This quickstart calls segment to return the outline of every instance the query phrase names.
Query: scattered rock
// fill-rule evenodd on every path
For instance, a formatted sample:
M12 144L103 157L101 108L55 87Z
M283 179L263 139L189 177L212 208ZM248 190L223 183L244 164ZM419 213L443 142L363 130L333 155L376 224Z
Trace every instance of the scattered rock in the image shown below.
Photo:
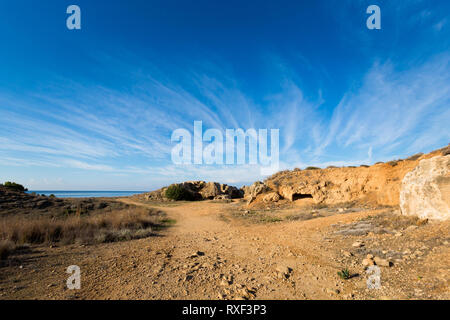
M364 243L361 241L357 241L353 243L352 246L356 248L358 248L364 246Z
M342 254L346 257L350 257L354 255L350 252L348 251L342 251Z
M340 290L332 288L327 288L326 291L326 293L333 295L338 295L340 292Z
M375 264L373 259L365 258L364 260L363 258L362 264L365 266L370 266Z
M375 262L377 266L388 267L390 267L392 263L389 261L385 259L383 259L379 257L375 257L374 259L374 263Z

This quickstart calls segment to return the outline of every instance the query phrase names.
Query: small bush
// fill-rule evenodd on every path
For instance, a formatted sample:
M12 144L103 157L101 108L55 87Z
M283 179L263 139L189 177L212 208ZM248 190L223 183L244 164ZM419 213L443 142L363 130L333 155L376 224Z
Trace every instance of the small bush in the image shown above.
M8 240L4 240L0 241L0 260L4 260L10 255L13 250L14 252L15 247L13 242Z
M406 160L413 161L417 160L419 158L424 154L422 153L418 153L414 155L407 158Z
M184 200L193 200L193 196L185 189L180 185L175 184L168 187L165 193L166 197L169 199L177 201Z
M347 269L342 269L341 271L337 272L338 276L342 279L346 280L351 278L351 275L349 270Z
M3 186L11 190L22 192L29 191L23 185L13 182L8 181L4 183Z
M305 168L305 170L319 170L322 168L312 166L308 166L310 167Z
M393 167L398 165L398 160L394 160L387 163L388 164Z

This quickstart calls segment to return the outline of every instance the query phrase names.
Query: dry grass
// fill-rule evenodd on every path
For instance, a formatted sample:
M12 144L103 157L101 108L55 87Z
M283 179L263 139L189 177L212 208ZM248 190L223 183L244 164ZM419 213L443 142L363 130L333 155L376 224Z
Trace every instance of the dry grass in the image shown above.
M309 166L304 169L306 170L319 170L322 168L311 166Z
M165 224L162 218L162 213L156 209L134 208L124 210L86 215L74 215L64 218L47 217L43 216L39 217L30 217L16 216L4 217L0 223L0 238L2 241L2 252L8 252L6 242L16 245L27 244L53 243L60 242L64 244L75 243L91 243L110 242L134 239L151 236L154 230L160 228Z
M443 156L450 155L450 145L448 145L448 146L441 149L441 152Z
M420 226L425 224L429 221L426 218L425 220L414 216L405 216L397 213L393 213L393 212L389 210L386 212L384 212L375 216L370 216L365 220L371 220L375 224L382 227L391 229L400 230L405 229L412 225Z
M408 161L414 161L418 159L425 154L422 153L418 153L416 154L411 156L405 159Z
M0 242L0 260L3 260L7 258L12 251L14 251L15 247L14 243L11 241L7 240L3 240L1 241Z

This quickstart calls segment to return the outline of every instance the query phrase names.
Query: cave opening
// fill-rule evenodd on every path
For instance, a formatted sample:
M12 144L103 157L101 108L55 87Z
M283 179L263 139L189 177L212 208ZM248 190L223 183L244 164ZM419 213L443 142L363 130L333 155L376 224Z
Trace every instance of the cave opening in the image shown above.
M292 197L292 201L300 200L301 199L305 199L309 198L311 199L314 197L310 194L304 194L295 193Z

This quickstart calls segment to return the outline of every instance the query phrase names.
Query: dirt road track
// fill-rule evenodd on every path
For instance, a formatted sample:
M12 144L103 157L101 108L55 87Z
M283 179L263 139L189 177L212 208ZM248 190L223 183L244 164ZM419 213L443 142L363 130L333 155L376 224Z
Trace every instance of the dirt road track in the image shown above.
M347 280L340 279L337 274L352 258L341 257L343 249L351 251L355 237L332 238L330 234L337 224L347 224L374 215L378 211L363 211L308 220L258 224L248 224L229 215L231 211L239 207L237 203L226 204L205 201L160 207L175 223L172 227L162 230L158 236L133 241L87 246L72 245L53 248L43 247L28 255L20 266L3 267L0 285L0 298L40 299L330 299L389 298L400 299L409 298L417 284L409 282L418 276L396 275L396 267L383 270L384 279L391 279L388 287L375 291L367 291L366 278L359 262L353 269L361 273L357 277ZM65 272L68 265L80 265L82 276L82 290L67 290L65 283L68 276ZM429 294L435 298L446 297L445 290L448 286L448 260L435 270L444 270L444 274L439 273L435 287ZM440 260L450 254L444 247L435 252ZM376 245L389 244L390 234L378 239ZM126 199L127 203L146 206L153 206ZM444 231L449 225L443 225ZM412 287L407 288L405 282Z

